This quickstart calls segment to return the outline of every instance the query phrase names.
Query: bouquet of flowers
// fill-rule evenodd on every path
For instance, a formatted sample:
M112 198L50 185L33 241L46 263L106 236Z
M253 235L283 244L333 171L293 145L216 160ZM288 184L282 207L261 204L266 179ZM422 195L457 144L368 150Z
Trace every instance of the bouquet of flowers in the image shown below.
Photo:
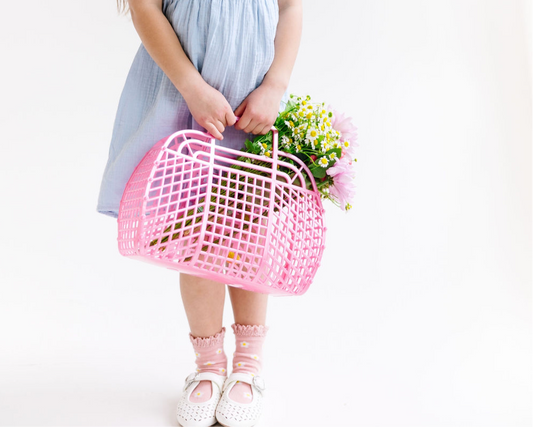
M312 103L309 94L304 98L291 94L285 110L279 114L274 125L278 131L280 146L280 150L294 155L304 162L314 176L317 188L323 199L328 199L343 210L347 211L352 207L351 203L355 194L355 184L354 151L356 146L357 128L351 122L351 118L320 103ZM272 132L255 137L253 141L245 140L245 152L268 157L272 156ZM250 163L257 161L242 156L239 160ZM311 183L307 182L307 188L312 189ZM286 173L291 174L290 170L285 170Z
M274 124L278 132L279 149L284 161L294 164L292 159L283 156L283 152L291 154L300 159L309 169L315 179L315 183L321 198L330 200L344 211L351 209L351 203L355 194L355 163L354 150L356 146L357 129L351 122L351 118L322 103L312 103L309 94L304 98L291 94L285 110L279 114ZM251 203L254 198L254 194L242 195L247 182L236 179L236 175L230 173L220 177L222 186L218 191L215 186L209 205L209 221L228 208L236 208L240 210ZM161 239L160 244L179 238L182 229L191 230L190 225L200 226L201 216L196 215L204 210L202 206L184 211L172 226L168 226L164 231L165 236ZM256 136L253 141L246 139L244 152L267 158L272 156L273 135L271 131L266 134ZM243 155L237 159L242 165L232 165L231 168L261 174L258 168L247 168L245 164L252 164L269 167L269 163ZM295 172L287 167L278 166L280 171L292 177ZM227 207L214 203L221 195L227 202ZM268 215L269 206L255 207L261 211L263 216ZM305 188L312 190L312 183L306 178ZM154 239L149 246L157 245L160 239ZM164 251L167 246L161 246L159 250ZM175 233L168 235L172 228ZM207 244L202 250L207 250ZM202 198L201 205L206 199Z

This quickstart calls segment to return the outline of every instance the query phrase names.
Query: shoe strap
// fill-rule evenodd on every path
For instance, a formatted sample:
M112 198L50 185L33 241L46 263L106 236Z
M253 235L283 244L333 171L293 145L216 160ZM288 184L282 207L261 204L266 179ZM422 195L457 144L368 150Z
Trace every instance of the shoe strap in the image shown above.
M239 381L249 384L258 390L262 395L266 388L265 383L263 377L256 375L253 376L247 373L233 373L224 381L224 390L231 384L229 383Z
M185 380L185 384L183 390L185 391L192 383L197 382L204 380L209 380L215 383L222 393L223 387L227 376L222 376L214 373L208 372L194 372L189 374Z

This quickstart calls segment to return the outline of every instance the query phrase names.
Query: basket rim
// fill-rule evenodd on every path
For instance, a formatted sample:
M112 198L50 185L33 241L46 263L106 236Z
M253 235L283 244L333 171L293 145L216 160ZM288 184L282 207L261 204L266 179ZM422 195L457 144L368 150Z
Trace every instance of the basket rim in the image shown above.
M164 151L171 152L201 163L208 166L211 162L171 149L168 147L173 140L183 134L196 134L210 140L189 138L179 143L179 147L182 147L183 143L197 143L211 149L211 155L214 147L217 150L240 157L244 156L272 164L272 168L268 168L260 165L243 162L232 156L226 158L231 162L236 163L240 166L272 174L263 177L279 183L280 181L272 178L272 175L280 176L290 176L286 173L278 170L274 167L279 165L292 170L295 174L292 181L287 181L286 185L291 185L307 193L315 195L321 201L320 193L318 191L315 178L305 163L301 159L291 154L277 149L277 156L270 157L264 157L254 154L215 144L217 140L207 133L195 130L182 130L174 133L167 138L161 147L155 162L159 162ZM312 185L313 189L309 189L304 185L299 186L293 183L299 177L301 182L305 182L305 178L302 173L302 170L306 173ZM298 167L279 158L282 157L290 158L297 163ZM232 170L232 168L227 166L217 165L217 168ZM207 149L201 151L208 153Z

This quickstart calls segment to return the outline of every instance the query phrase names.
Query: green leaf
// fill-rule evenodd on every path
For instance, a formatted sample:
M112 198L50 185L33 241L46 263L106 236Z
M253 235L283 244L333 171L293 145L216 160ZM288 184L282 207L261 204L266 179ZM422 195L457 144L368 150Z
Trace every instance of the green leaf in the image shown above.
M312 166L310 169L312 173L315 178L322 178L326 176L326 169L320 166Z
M253 149L253 142L251 141L247 138L245 141L245 143L246 151L251 152Z
M265 140L271 143L273 142L273 134L272 130L268 132L265 136Z
M300 152L298 153L297 153L294 155L304 162L305 165L308 158L306 155Z

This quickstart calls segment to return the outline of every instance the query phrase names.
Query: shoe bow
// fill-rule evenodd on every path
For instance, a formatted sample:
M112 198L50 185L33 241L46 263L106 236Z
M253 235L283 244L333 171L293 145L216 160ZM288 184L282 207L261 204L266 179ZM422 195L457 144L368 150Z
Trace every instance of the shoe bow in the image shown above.
M185 384L183 388L183 392L184 391L194 382L197 381L197 378L200 373L198 372L193 372L187 376L185 380Z
M261 391L262 392L264 391L266 387L263 378L259 376L254 376L252 381L255 387Z

